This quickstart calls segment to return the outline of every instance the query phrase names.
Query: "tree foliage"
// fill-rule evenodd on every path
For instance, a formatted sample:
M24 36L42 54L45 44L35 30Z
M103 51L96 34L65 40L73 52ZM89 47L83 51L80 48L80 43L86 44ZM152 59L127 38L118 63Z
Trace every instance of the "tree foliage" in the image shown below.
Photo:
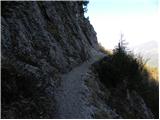
M89 2L89 0L84 0L83 3L83 11L86 12L88 11L87 6Z
M123 85L125 80L126 88L127 89L132 90L136 90L143 98L148 107L151 109L157 119L159 115L159 97L159 83L155 79L154 81L151 75L150 75L148 71L145 67L145 63L142 56L136 56L127 48L127 44L123 38L123 35L121 35L121 38L118 44L113 51L113 54L108 57L107 57L99 62L99 67L95 68L98 72L100 79L101 82L105 84L107 88L111 88L119 86L122 82Z

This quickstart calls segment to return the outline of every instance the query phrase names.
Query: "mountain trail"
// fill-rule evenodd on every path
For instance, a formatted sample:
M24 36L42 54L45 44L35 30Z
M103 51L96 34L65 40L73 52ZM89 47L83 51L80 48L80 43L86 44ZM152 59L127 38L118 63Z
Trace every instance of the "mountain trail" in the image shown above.
M56 117L61 118L67 118L71 119L76 118L78 119L83 118L91 118L92 110L87 104L87 99L85 96L87 88L86 87L84 83L85 83L83 77L84 76L86 75L88 70L91 65L91 64L104 57L105 55L101 53L94 50L92 50L92 55L91 59L85 62L68 73L64 74L62 77L61 85L57 88L55 97L57 102L58 116Z

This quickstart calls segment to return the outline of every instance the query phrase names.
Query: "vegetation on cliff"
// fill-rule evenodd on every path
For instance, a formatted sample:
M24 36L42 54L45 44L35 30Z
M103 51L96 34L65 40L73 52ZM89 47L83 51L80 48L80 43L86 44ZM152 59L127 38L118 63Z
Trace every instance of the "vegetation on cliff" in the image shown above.
M146 66L144 61L142 57L140 56L138 57L132 52L127 48L125 41L121 39L120 41L113 51L113 53L110 53L102 48L101 46L101 51L108 55L108 57L106 57L100 61L101 62L95 64L96 71L97 71L101 82L109 89L117 89L117 87L120 91L122 90L118 88L125 88L123 92L133 91L133 90L137 92L143 99L148 108L150 108L152 113L153 113L155 118L159 118L159 86L158 77L154 77ZM129 115L128 114L127 118L136 118L135 116ZM122 110L123 106L119 106L122 108L116 108Z

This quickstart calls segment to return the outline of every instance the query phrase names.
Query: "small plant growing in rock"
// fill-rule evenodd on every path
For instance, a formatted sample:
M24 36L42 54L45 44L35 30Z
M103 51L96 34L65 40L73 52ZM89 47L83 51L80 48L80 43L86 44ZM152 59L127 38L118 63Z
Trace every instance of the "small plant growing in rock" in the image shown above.
M84 0L83 3L83 11L86 13L88 11L87 6L89 2L88 0Z

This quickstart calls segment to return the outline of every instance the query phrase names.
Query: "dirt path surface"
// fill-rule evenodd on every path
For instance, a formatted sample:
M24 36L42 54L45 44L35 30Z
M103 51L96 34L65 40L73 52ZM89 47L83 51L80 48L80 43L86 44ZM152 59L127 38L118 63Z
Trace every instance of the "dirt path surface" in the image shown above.
M99 53L95 51L92 51L92 58L89 60L85 62L68 73L63 75L62 78L61 85L57 88L55 97L58 105L57 104L58 112L58 118L68 119L67 118L73 119L76 118L78 119L83 118L83 119L87 118L91 118L92 110L92 108L87 105L87 99L85 96L86 93L87 95L87 89L84 83L83 77L87 72L91 64L98 60L99 59L103 58L105 56L101 53Z

